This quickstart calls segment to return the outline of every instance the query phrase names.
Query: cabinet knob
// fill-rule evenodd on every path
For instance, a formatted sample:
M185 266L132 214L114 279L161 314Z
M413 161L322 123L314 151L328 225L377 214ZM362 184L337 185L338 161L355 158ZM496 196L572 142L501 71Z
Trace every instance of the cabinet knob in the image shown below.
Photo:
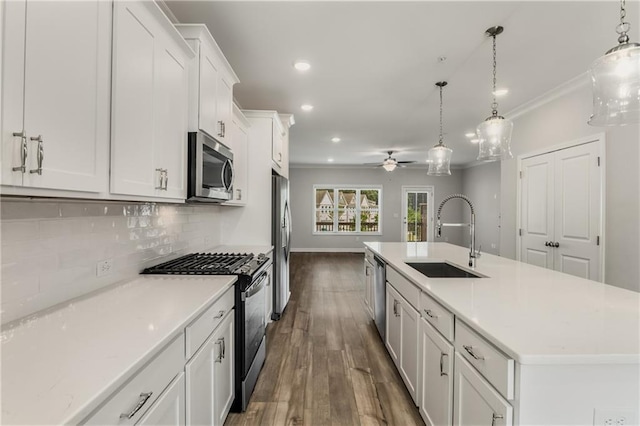
M214 319L219 319L223 317L225 313L225 310L222 310L218 312L219 313L212 318Z
M560 246L559 242L555 242L554 244L553 242L553 247L558 248Z

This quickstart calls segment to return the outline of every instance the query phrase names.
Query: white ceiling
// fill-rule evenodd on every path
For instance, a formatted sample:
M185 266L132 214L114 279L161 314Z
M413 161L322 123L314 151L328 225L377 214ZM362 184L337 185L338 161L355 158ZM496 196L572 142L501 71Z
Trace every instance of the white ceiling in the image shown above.
M290 163L298 165L327 165L327 158L334 158L334 164L356 165L385 159L387 150L400 151L393 156L399 160L415 160L425 167L426 151L438 141L438 92L434 82L445 79L450 83L444 90L444 114L445 144L454 149L452 164L460 166L474 162L478 149L463 136L491 113L491 40L483 34L490 26L501 25L506 29L498 38L498 86L509 88L510 93L499 101L499 111L503 114L585 72L593 61L616 43L615 27L619 17L619 6L617 1L526 2L514 1L366 2L176 1L166 2L180 23L206 23L242 82L234 87L235 100L245 109L266 109L295 114L296 123L290 132ZM638 41L638 1L627 2L631 41ZM313 67L303 75L291 66L296 59L307 59ZM299 108L305 102L315 106L312 112L304 112ZM334 135L343 139L338 144L330 141Z

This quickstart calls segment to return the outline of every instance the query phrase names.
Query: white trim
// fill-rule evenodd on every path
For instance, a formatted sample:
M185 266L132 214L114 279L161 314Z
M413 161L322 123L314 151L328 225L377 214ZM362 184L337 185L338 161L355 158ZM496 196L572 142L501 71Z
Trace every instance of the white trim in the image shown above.
M516 107L503 115L512 120L513 120L534 110L546 104L577 90L589 84L590 80L587 71L577 76L546 92L539 96Z
M362 248L291 248L291 252L296 252L300 253L300 252L323 253L364 253L364 247Z
M415 192L428 193L428 210L427 214L428 224L428 228L427 241L431 242L435 241L434 225L435 211L434 207L435 199L435 189L434 185L401 185L402 197L402 215L400 223L401 227L401 241L406 243L406 231L405 227L406 225L405 221L407 205L405 197L406 193L411 191Z
M519 232L522 226L521 219L522 212L521 210L522 184L520 176L522 169L522 161L529 158L573 147L590 143L595 143L598 149L598 154L600 158L600 184L601 188L599 233L600 239L600 274L598 281L604 282L605 272L605 245L606 240L605 236L606 210L606 151L605 147L606 139L606 134L603 132L586 137L581 138L540 149L523 154L517 156L517 167L516 176L517 182L516 205L517 209L516 214L516 260L521 262L521 251L522 239Z

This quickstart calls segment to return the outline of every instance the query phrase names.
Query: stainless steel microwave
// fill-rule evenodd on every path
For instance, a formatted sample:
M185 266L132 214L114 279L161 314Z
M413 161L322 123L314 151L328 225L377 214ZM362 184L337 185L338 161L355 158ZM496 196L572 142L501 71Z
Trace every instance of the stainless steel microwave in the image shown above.
M187 202L222 202L232 200L234 175L233 166L233 155L230 149L214 139L205 132L188 132L188 151Z

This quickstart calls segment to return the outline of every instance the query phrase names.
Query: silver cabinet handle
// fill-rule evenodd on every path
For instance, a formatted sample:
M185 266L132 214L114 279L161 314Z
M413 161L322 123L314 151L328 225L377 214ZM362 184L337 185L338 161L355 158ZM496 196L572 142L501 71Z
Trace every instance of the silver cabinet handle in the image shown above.
M221 120L217 121L219 130L217 134L219 137L223 137L223 121Z
M495 426L495 421L498 419L503 419L504 417L505 416L501 415L493 413L492 415L492 419L491 426Z
M37 141L38 143L37 154L37 162L38 166L37 169L32 169L30 170L30 174L38 173L36 174L41 175L42 175L42 167L44 156L43 139L42 135L38 135L40 136L30 138L31 141Z
M237 189L237 198L238 200L242 200L242 191L241 189Z
M155 171L159 173L159 186L158 186L154 189L161 190L163 189L163 169L159 168L156 168Z
M218 357L216 358L216 362L222 362L222 360L224 357L224 337L222 337L217 340L216 341L216 345L218 345Z
M427 316L431 317L429 318L437 319L438 317L438 315L433 314L431 310L423 310Z
M553 247L558 248L560 246L559 242L555 242L554 244L553 242Z
M279 157L279 161L282 161L282 153L278 153Z
M400 314L398 313L397 306L399 302L398 301L394 299L394 314L395 316L399 316Z
M25 174L26 170L26 162L28 150L26 133L24 131L20 132L14 132L12 136L21 138L21 166L15 167L12 168L12 171L19 171Z
M168 170L166 169L164 169L164 190L167 191L168 189Z
M226 338L222 337L222 358L225 359L226 357L226 344L225 339Z
M478 355L473 351L473 347L469 345L463 345L463 348L476 360L484 360L484 357Z
M167 173L167 169L157 168L154 170L159 173L159 186L155 187L156 190L167 190L167 184L168 180Z
M146 393L141 393L138 401L136 405L130 413L122 413L120 416L121 420L123 418L131 419L145 404L149 399L152 396L153 392L150 392Z
M440 359L440 376L448 376L448 375L445 371L444 373L443 365L444 361L443 360L446 355L448 358L448 354L444 353L441 352Z
M217 315L212 318L216 319L219 319L223 317L225 313L225 310L220 310L222 311L219 311Z
M226 137L226 124L223 120L222 123L222 133L223 133L222 137Z

